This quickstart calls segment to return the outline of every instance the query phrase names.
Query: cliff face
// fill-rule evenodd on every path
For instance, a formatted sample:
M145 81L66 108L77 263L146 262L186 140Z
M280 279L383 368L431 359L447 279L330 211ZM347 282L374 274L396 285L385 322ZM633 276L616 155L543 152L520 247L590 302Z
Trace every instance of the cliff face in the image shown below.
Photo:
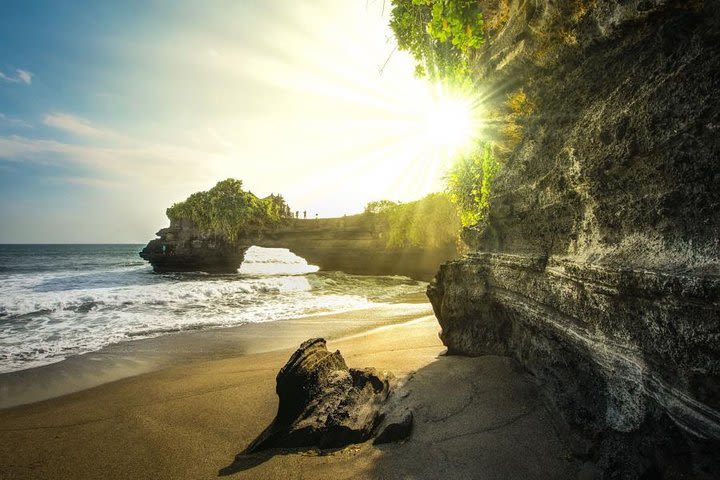
M233 243L229 242L221 235L207 235L200 232L191 221L181 220L172 222L169 227L159 230L156 234L159 238L151 240L139 254L141 258L150 262L156 272L179 272L202 271L210 273L235 273L244 259L245 253L251 244L240 242Z
M139 256L151 262L156 272L201 271L216 273L235 273L244 259L245 252L251 246L274 248L286 248L324 270L336 270L354 274L381 275L402 275L421 280L430 280L437 269L437 265L457 256L457 245L453 242L437 246L388 248L386 239L387 233L380 222L371 215L356 215L346 217L303 220L288 220L283 226L230 242L226 241L222 236L204 235L189 221L172 222L170 227L160 230L157 234L160 238L150 241Z
M427 291L443 330L441 336L451 352L472 355L509 354L528 367L547 388L549 401L560 409L578 437L578 454L610 478L716 478L720 462L720 336L720 128L720 15L718 2L602 1L551 2L537 1L487 2L496 6L508 5L508 22L491 36L481 55L478 82L500 103L520 89L534 105L531 112L514 120L518 139L501 161L502 169L494 181L487 220L464 236L474 253L443 265Z
M453 240L443 245L391 248L387 247L387 231L371 216L361 214L347 217L291 221L287 227L267 234L255 241L254 245L265 247L287 248L323 270L335 270L353 274L370 275L402 275L421 280L429 281L436 272L438 264L458 256L457 245Z

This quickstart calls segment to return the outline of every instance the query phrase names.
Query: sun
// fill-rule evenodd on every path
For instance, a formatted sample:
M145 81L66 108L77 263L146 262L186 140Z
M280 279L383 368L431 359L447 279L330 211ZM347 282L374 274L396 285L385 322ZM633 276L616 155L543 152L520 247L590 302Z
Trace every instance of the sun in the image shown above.
M458 90L454 91L442 85L427 85L422 101L418 105L421 113L418 124L418 133L424 143L430 148L442 153L443 157L450 158L470 149L475 145L482 128L482 116L478 106L479 102L475 101L473 97Z
M374 122L382 131L385 137L375 158L382 171L368 172L367 185L379 185L378 178L385 179L385 193L377 198L416 198L422 194L445 189L444 179L454 163L464 155L471 155L483 139L486 130L484 104L477 90L454 88L446 83L435 84L422 79L415 79L408 83L402 94L395 97L394 107L380 115L388 115ZM369 158L365 166L374 164Z
M469 99L444 95L440 95L432 98L425 114L424 125L426 138L436 147L443 148L452 154L468 147L472 142L478 127L474 113L472 103Z

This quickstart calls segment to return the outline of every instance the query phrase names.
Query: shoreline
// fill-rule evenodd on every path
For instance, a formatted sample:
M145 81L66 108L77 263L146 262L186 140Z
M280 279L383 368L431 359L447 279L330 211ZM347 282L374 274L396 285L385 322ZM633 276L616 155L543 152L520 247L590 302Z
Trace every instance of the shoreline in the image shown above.
M313 314L266 322L250 323L229 327L179 331L153 337L127 340L109 345L97 351L69 357L54 363L0 374L0 410L51 399L127 378L162 370L177 365L282 350L296 347L303 341L313 337L323 337L330 340L363 333L375 328L403 322L416 317L434 314L424 292L399 298L397 303L387 303L363 309Z
M429 304L409 309L409 304L397 304L388 308L307 318L289 329L299 332L275 339L288 346L262 351L262 335L244 334L256 346L243 352L194 350L193 358L162 369L114 381L55 398L0 410L0 478L25 479L192 479L224 477L254 479L318 478L401 479L474 478L481 473L488 478L577 479L579 464L570 458L571 445L554 427L557 417L544 407L535 382L510 358L491 356L473 358L447 356L438 336L439 326L434 316L423 311ZM303 450L262 452L235 463L234 459L272 420L277 410L276 375L298 346L294 334L306 339L313 336L308 327L327 332L334 321L337 327L328 342L328 350L340 350L350 368L372 367L393 373L403 387L403 401L415 413L412 437L403 443L374 446L371 441L334 451ZM197 335L186 335L186 342L209 345ZM280 332L288 325L281 321L255 325L277 325ZM235 342L232 335L218 335L219 330L212 333L230 343ZM179 335L162 337L177 344Z

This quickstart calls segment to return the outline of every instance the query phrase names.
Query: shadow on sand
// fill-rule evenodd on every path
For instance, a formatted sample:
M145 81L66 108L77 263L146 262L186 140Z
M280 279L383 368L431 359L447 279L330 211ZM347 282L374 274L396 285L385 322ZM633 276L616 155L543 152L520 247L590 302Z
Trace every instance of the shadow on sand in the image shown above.
M274 448L253 453L241 453L237 454L233 462L218 471L218 476L228 476L251 469L266 462L276 456L289 455L305 455L309 457L320 457L332 455L345 449L343 448L325 449L321 450L315 447L301 447L297 448Z
M221 469L218 474L225 476L257 468L252 475L258 478L267 478L267 473L276 467L299 469L298 474L308 478L434 479L439 478L485 478L508 479L516 478L551 479L576 479L579 467L578 461L572 459L568 443L555 431L556 416L544 407L536 381L515 362L507 357L489 356L473 358L454 356L440 356L437 360L408 376L403 389L410 393L402 400L413 412L415 419L412 437L403 443L374 446L369 441L355 446L346 453L341 449L333 452L303 449L285 450L276 449L247 455L239 454L233 463ZM280 455L296 454L308 452L299 464L295 459L284 465L285 460L275 458L271 465L262 465Z
M278 451L266 450L268 451L259 452L252 454L238 454L232 463L222 468L218 472L218 476L228 476L240 472L251 469L267 461L277 454L288 453Z

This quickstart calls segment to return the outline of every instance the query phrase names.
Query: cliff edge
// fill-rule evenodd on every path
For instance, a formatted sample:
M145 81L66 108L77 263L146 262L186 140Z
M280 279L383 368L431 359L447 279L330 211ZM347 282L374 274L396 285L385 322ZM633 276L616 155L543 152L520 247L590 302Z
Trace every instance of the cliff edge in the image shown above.
M188 220L171 221L171 226L156 232L159 238L151 240L140 253L141 257L151 263L156 272L177 272L200 271L212 273L236 273L243 261L247 249L254 245L267 248L286 248L323 270L365 275L401 275L421 280L430 281L437 269L437 265L458 256L456 241L429 246L387 247L387 227L373 214L359 214L345 217L313 219L287 219L280 225L264 231L258 231L240 236L234 241L229 241L224 235L203 232Z
M526 1L486 1L486 18L506 18L491 30L477 60L476 84L491 93L488 108L498 107L520 92L532 107L511 120L513 137L492 185L487 216L463 235L473 253L443 265L427 291L442 329L441 338L451 353L470 355L498 354L512 356L526 366L545 387L547 402L560 410L577 439L577 455L598 478L715 478L720 468L720 209L720 39L720 7L716 1Z

